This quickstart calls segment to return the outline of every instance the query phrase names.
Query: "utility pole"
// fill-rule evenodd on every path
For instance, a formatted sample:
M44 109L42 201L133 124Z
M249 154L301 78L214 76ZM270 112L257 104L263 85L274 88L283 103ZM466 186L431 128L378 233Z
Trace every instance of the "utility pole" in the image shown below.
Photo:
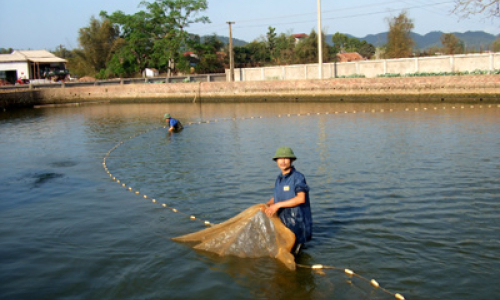
M233 49L232 32L231 25L235 23L236 22L232 22L228 21L227 23L229 26L229 46L230 64L230 82L234 82L235 81L234 70L234 56Z
M322 43L322 38L321 19L321 0L317 0L318 10L318 59L319 79L323 79L322 65L323 67L323 56L322 52L323 48Z

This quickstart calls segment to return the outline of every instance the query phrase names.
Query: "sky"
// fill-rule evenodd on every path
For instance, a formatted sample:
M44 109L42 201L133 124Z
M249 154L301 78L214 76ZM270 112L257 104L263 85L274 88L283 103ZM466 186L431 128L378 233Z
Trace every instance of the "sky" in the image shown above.
M42 49L53 50L61 46L70 49L78 48L78 32L80 28L88 26L92 16L98 17L101 10L111 13L120 10L128 14L132 14L145 8L139 5L142 0L26 0L20 1L0 0L0 48L10 48L22 50L33 49ZM322 31L327 34L339 32L361 38L369 34L375 34L388 31L388 20L396 16L404 10L413 22L414 28L413 32L423 35L433 31L453 32L482 31L496 35L500 34L500 20L492 20L480 15L465 19L453 13L455 0L359 0L347 1L331 0L321 0ZM232 26L233 37L249 42L265 36L269 26L276 28L276 32L289 34L302 33L310 33L313 29L317 30L317 15L318 9L317 0L208 0L208 9L200 14L210 18L211 24L193 24L187 31L201 35L215 34L229 37L228 21L235 22Z

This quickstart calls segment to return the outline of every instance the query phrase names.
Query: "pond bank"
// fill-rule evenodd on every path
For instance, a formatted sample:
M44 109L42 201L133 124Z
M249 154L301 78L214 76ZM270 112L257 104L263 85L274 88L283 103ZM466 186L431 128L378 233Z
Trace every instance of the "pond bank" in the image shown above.
M100 102L163 102L167 103L214 102L403 102L500 102L500 75L469 75L463 76L402 77L392 78L342 78L315 80L267 81L238 82L159 83L141 84L127 84L103 86L65 87L33 89L0 90L0 109L20 107L32 107L36 105L73 103Z

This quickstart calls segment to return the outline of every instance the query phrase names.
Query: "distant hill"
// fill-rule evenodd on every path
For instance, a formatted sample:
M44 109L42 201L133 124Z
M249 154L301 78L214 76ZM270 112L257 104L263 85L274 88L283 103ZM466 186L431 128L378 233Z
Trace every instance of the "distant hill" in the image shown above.
M500 38L500 35L496 36L482 31L468 31L464 33L453 32L457 37L463 41L468 49L472 48L477 50L481 49L487 49L496 38ZM443 31L433 31L423 35L411 32L411 37L416 43L416 48L424 50L434 46L442 47L440 40ZM364 40L372 44L377 47L382 46L387 43L387 32L382 32L384 33L372 34L360 38L349 34L345 34L352 38L356 38L360 40ZM233 38L233 42L234 46L243 46L249 42L235 38ZM225 44L229 44L229 38L224 36L217 36L217 38ZM332 34L325 36L327 44L332 45L331 38L332 38Z
M235 46L239 47L243 46L249 42L247 42L233 37L233 46ZM220 41L224 44L229 44L229 37L222 36L216 35L217 39ZM201 38L202 43L205 36L204 36L202 37Z
M500 37L481 31L468 31L464 33L452 32L456 36L464 42L467 48L473 48L479 50L480 48L487 49L496 38ZM422 35L411 32L411 37L416 43L416 48L421 49L427 49L433 46L441 47L440 37L444 33L440 31L435 31ZM373 34L360 38L349 35L348 36L362 40L364 40L376 46L383 46L387 41L387 32L377 34ZM332 35L327 36L327 41L330 42Z

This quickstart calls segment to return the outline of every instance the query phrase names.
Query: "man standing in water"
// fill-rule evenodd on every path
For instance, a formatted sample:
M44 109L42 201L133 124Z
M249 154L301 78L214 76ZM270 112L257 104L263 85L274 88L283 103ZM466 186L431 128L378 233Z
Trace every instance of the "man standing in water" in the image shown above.
M172 116L168 113L167 112L164 116L165 120L167 123L169 127L169 132L177 132L183 129L183 127L179 120L176 119L171 117Z
M287 228L294 232L296 239L292 252L295 256L299 254L304 243L312 238L312 219L310 207L309 192L309 188L303 174L295 170L294 166L292 166L293 161L297 159L292 149L288 147L281 147L276 150L275 156L273 158L281 172L276 179L274 191L274 197L267 202L268 207L265 210L266 215L271 216L276 213Z

